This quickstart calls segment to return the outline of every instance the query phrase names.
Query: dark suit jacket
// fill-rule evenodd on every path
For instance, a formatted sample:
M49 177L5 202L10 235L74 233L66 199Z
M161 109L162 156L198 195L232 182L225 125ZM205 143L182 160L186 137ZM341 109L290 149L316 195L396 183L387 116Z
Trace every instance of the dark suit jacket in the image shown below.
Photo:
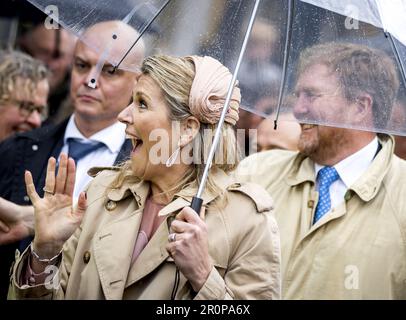
M63 146L63 139L68 119L57 125L50 125L28 132L16 135L0 143L0 196L15 203L22 205L29 205L31 204L26 192L24 180L24 174L25 170L31 171L38 195L43 196L43 188L45 184L46 170L48 159L52 156L57 158ZM11 264L14 260L14 253L16 248L19 248L17 243L5 246L0 246L0 299L4 299L7 293L9 280L9 271ZM121 149L119 154L116 159L115 164L119 163L126 159L129 155L131 150L131 142L126 140ZM28 241L24 241L24 247Z

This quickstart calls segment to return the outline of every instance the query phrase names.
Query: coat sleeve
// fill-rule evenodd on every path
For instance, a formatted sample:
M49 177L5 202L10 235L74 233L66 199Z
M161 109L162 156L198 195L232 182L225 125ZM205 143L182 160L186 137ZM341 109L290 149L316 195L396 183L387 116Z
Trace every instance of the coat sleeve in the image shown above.
M231 255L227 269L223 276L214 266L204 285L194 298L197 299L279 299L281 294L280 257L280 240L278 227L272 213L272 206L265 205L270 197L262 191L260 197L256 194L256 187L245 189L243 187L238 190L243 193L255 193L253 201L249 201L242 195L229 199L232 204L227 211L231 209L228 229L230 230Z
M49 275L45 276L45 282L33 285L34 286L22 285L20 281L25 274L28 257L31 253L29 248L22 253L24 254L17 254L9 286L8 299L64 299L66 294L71 273L77 251L78 244L82 234L83 228L86 228L86 223L90 221L91 224L93 218L86 213L85 214L81 224L69 239L64 244L62 252L62 259L59 266L52 266L49 271ZM94 193L96 198L100 197L96 188L92 188L94 181L93 179L86 187L84 190L88 195L88 209L93 201L93 195ZM95 174L100 171L102 169L98 169ZM103 177L99 179L104 179Z
M29 246L21 255L17 254L9 289L8 298L9 300L22 299L64 299L65 294L78 241L81 231L81 227L79 227L63 247L62 260L59 266L48 266L45 272L50 274L45 277L45 282L31 286L27 285L21 285L21 280L27 266L28 258L30 251Z

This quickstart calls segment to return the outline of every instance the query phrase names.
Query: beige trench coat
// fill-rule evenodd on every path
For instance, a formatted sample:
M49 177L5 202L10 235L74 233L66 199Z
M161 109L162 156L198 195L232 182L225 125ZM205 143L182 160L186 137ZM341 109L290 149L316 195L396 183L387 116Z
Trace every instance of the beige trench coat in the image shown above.
M144 182L131 185L125 184L119 189L105 191L117 174L115 170L102 170L91 183L87 191L88 209L80 227L64 246L63 257L59 270L60 288L53 291L49 281L44 285L18 287L16 279L21 276L21 270L30 252L25 251L16 261L8 298L99 299L170 299L175 277L175 265L173 259L169 257L165 247L168 242L169 229L168 224L172 217L189 203L196 190L191 188L183 190L174 201L162 209L159 214L167 217L150 240L133 265L131 265L132 254L142 215L145 200L149 192L149 185ZM222 190L227 190L228 202L226 208L218 210L213 206L207 206L205 221L208 227L209 251L214 267L202 289L193 298L190 284L181 273L176 299L276 299L280 297L280 252L279 233L275 220L272 215L272 201L266 191L254 184L241 184L233 181L223 173L218 173L213 177ZM203 205L211 204L218 197L206 192L203 196Z
M259 183L267 189L274 199L275 214L281 234L282 262L282 297L289 299L406 299L406 162L393 155L394 144L393 138L383 135L380 139L382 148L365 174L355 182L347 192L343 203L312 225L313 217L318 199L318 194L315 189L315 179L314 164L310 159L295 152L278 150L260 153L244 160L238 170L240 179Z

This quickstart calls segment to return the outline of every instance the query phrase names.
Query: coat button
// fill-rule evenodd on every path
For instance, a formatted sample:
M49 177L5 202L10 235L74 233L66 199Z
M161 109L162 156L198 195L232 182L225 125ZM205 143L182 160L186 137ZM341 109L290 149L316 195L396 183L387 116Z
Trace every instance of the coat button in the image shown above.
M352 195L350 191L347 191L344 196L345 201L349 201L351 199Z
M25 195L23 199L24 199L25 202L29 202L30 199L29 199L28 195Z
M307 204L308 208L313 208L314 206L314 200L309 200Z
M32 144L32 149L33 151L37 151L38 149L38 145L34 144L33 146Z
M83 256L83 260L86 265L90 260L91 255L90 251L85 251L84 255Z
M108 211L112 211L113 210L116 208L117 204L115 201L110 200L106 203L105 207Z

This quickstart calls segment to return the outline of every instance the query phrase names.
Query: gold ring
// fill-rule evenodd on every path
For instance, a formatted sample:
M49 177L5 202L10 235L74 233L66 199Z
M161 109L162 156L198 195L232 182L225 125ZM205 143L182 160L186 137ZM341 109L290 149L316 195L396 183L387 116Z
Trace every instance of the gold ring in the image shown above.
M43 189L44 192L49 194L54 195L54 192L52 191L47 190L45 186Z
M169 233L168 241L171 242L175 242L176 240L176 233L171 233L170 235Z

